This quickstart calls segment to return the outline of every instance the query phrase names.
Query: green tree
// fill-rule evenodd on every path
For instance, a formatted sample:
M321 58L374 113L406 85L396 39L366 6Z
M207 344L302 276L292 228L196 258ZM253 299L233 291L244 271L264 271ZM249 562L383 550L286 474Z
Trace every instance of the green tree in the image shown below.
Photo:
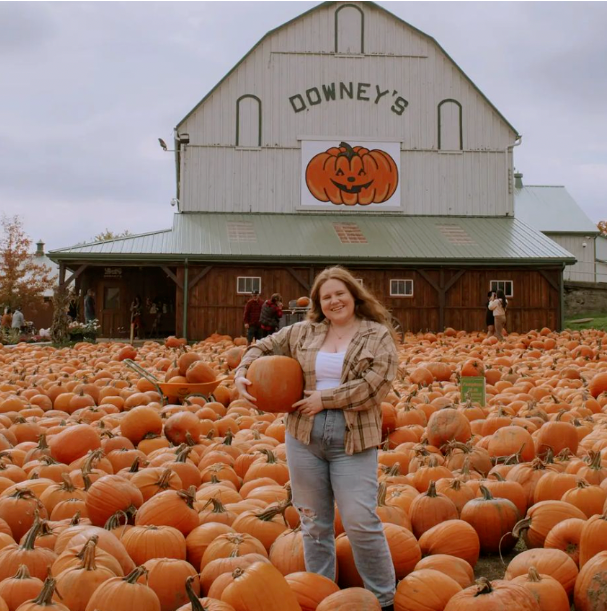
M51 275L51 271L45 265L37 263L31 252L32 241L23 230L22 222L18 216L10 217L3 214L1 222L2 232L0 239L0 304L9 306L14 309L17 305L24 309L30 308L34 310L43 297L44 292L52 288L56 284Z
M120 233L116 233L111 231L106 228L105 231L98 234L92 240L96 242L99 241L106 241L111 240L128 237L128 236L132 235L129 230L125 230Z

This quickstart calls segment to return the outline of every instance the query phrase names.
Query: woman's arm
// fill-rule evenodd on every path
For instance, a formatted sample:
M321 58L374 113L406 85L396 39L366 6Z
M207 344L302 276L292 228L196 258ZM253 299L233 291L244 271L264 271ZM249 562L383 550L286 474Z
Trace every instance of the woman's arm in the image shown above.
M488 308L493 311L497 308L499 304L499 300L496 299L489 302Z
M390 390L398 368L398 357L395 345L387 329L376 352L371 350L373 357L366 369L361 372L358 378L349 381L335 388L321 391L321 401L324 409L336 409L360 411L378 407Z

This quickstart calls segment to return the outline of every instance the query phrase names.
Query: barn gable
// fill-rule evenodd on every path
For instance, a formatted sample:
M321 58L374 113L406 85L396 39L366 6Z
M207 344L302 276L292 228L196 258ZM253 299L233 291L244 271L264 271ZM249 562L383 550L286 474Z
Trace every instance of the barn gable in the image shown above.
M505 216L512 214L511 171L511 148L518 134L435 40L371 2L326 2L267 34L176 127L179 162L178 198L182 212L296 212L300 204L301 144L308 140L342 141L348 138L358 145L370 141L398 143L403 175L400 208L405 214L428 214Z

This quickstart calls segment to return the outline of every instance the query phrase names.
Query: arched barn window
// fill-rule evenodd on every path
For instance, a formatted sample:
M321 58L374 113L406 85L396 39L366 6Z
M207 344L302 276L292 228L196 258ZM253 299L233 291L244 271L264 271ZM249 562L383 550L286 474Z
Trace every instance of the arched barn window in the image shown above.
M338 8L335 12L335 53L340 54L364 54L364 13L360 8L354 5L346 4Z
M261 147L262 116L261 113L261 101L256 95L246 94L237 99L236 106L236 147Z
M445 99L438 104L438 149L448 151L463 150L462 106L457 100L451 99Z

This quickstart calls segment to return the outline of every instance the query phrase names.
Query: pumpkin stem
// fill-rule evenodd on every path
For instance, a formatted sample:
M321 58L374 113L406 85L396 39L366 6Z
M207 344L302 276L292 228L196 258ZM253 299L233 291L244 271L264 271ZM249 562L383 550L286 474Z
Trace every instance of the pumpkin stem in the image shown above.
M490 581L487 578L481 577L476 582L478 589L474 596L476 597L480 595L484 595L492 593L493 591Z
M164 490L171 488L170 485L170 480L173 474L173 470L169 468L164 470L158 481L155 484L159 489Z
M20 548L23 550L33 550L35 546L35 541L41 529L42 525L36 510L36 517L30 529L27 533L24 541Z
M386 477L397 476L401 475L400 468L400 464L399 462L395 462L386 472Z
M122 579L129 584L136 584L139 579L140 578L145 575L147 580L149 571L143 566L138 566L127 576Z
M105 530L111 531L118 528L122 525L120 519L124 519L124 526L128 525L128 516L123 510L119 510L111 515L106 522L104 526Z
M186 579L185 590L186 588L186 593L191 604L192 611L200 611L205 610L201 603L199 598L194 591L192 587L192 584L196 576L190 576Z
M181 490L177 492L177 495L185 501L189 508L194 509L195 496L196 492L196 488L192 485L186 490Z
M137 456L131 465L129 471L129 473L136 473L139 471L140 465L140 457Z
M348 159L349 163L357 154L354 150L351 145L345 142L341 142L339 146L341 148L346 148L345 152L340 152L337 156L337 157L344 156Z
M267 449L262 449L258 452L266 456L266 460L268 464L274 464L278 463L277 459L273 452Z
M460 479L454 478L450 486L450 488L454 490L455 491L459 491L461 490L462 482Z
M387 486L385 482L383 482L379 484L378 489L377 504L380 508L386 505L386 500Z
M506 480L503 475L499 472L495 471L497 472L493 472L492 474L498 482L505 482Z
M212 497L203 506L203 510L208 506L212 504L213 508L212 513L222 513L227 511L221 502L220 499Z
M481 484L479 488L483 495L485 501L488 501L493 499L493 497L490 492L485 486Z
M33 600L33 603L41 607L52 608L53 604L52 599L56 589L56 581L52 575L50 565L48 568L48 573L42 589L37 598ZM63 599L58 591L57 592L58 596Z
M277 505L268 507L264 509L260 512L255 515L259 520L266 522L270 521L276 516L280 514L284 516L284 512L286 509L282 503Z
M223 443L223 444L227 446L231 446L233 441L234 435L231 429L228 429L224 438Z
M24 580L31 579L31 576L28 568L26 565L22 564L23 565L20 565L16 574L12 577L13 579Z
M541 577L537 570L534 566L530 566L528 572L527 581L537 583L542 581Z
M79 509L74 515L71 520L69 526L74 526L79 525L81 516L81 512Z
M41 433L38 438L38 443L37 450L49 450L49 447L47 442L46 433Z
M70 477L68 473L62 473L61 476L63 483L60 487L61 490L64 491L68 492L72 492L76 490L76 488Z
M435 497L437 497L436 486L436 482L431 480L427 491L426 496L434 498Z
M532 518L527 517L516 523L512 531L512 535L517 539L521 536L522 533L528 531L531 526Z
M83 552L81 569L88 571L93 571L97 569L96 565L95 554L97 543L92 537L85 545Z
M186 463L187 460L189 455L193 449L192 446L190 446L184 445L183 449L177 453L175 461L179 463Z

